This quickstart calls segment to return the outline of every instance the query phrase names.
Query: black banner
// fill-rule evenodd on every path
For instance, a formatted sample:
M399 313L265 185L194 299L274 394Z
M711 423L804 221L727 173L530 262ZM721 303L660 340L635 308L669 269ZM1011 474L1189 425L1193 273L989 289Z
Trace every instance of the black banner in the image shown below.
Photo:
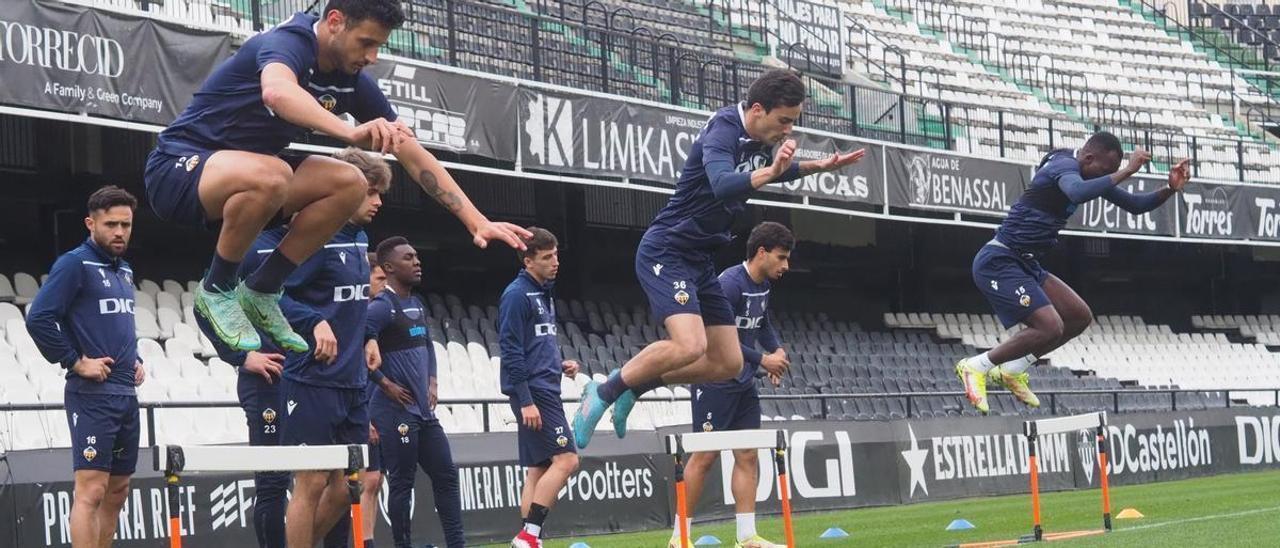
M1025 165L970 157L941 152L894 148L886 147L886 174L889 190L889 205L924 210L1003 216L1026 188L1030 169Z
M798 180L764 186L763 191L812 197L839 201L883 205L883 146L871 142L834 137L798 130L791 135L797 142L795 161L823 160L836 152L846 153L861 148L866 150L866 156L856 164L834 172L813 174Z
M429 147L508 161L516 160L516 136L511 126L517 115L516 101L519 97L515 85L501 81L474 77L432 68L424 64L392 58L385 58L380 62L364 69L372 76L397 112L398 118L414 129L419 140Z
M791 421L766 425L788 430L787 466L793 507L798 511L841 509L1028 492L1029 461L1022 417L958 418L855 422ZM1268 408L1111 415L1105 432L1112 484L1135 484L1280 467L1280 411ZM558 537L667 528L673 516L673 459L664 453L662 435L687 431L687 427L635 433L622 441L603 433L582 456L581 467L560 494L550 531ZM0 489L0 513L14 518L0 523L0 544L15 546L68 546L72 488L69 450L9 451L0 469L11 480ZM514 433L450 435L459 474L468 543L506 542L520 526L519 501L525 470L516 464ZM179 499L184 544L193 548L253 545L253 482L250 474L192 474L183 478ZM1041 489L1045 491L1096 488L1100 485L1094 429L1043 435L1038 440ZM119 527L116 546L157 546L167 537L167 509L161 477L151 470L150 451L143 451ZM729 518L733 513L730 454L725 451L709 475L694 514L697 519ZM414 542L441 542L442 533L434 510L429 478L419 472L412 501ZM758 451L760 473L756 491L759 513L780 512L774 452ZM380 498L376 536L389 539L385 483Z
M625 177L674 185L680 174L690 149L711 115L602 98L525 88L520 93L521 162L524 168L600 176ZM766 186L764 190L775 193L806 196L848 202L883 204L881 153L883 147L864 141L834 137L800 130L794 134L798 147L796 159L801 161L825 158L837 151L845 152L866 147L868 155L857 164L836 172L812 175L801 180Z
M1178 197L1178 202L1181 236L1189 238L1246 239L1251 228L1254 206L1246 196L1250 187L1196 182L1188 185Z
M522 87L519 94L519 127L521 146L521 163L525 168L599 176L628 177L674 185L687 158L691 145L707 122L709 115L590 96L562 93Z
M1076 213L1069 219L1068 228L1094 231L1167 236L1176 236L1177 230L1174 209L1170 204L1166 204L1148 213L1137 215L1129 213L1104 199L1099 198L1079 206ZM1135 194L1152 192L1167 186L1166 179L1150 177L1134 177L1120 184L1120 188Z
M176 118L214 66L230 54L231 38L225 33L204 32L152 20L58 3L29 0L7 2L0 20L0 103L164 125Z

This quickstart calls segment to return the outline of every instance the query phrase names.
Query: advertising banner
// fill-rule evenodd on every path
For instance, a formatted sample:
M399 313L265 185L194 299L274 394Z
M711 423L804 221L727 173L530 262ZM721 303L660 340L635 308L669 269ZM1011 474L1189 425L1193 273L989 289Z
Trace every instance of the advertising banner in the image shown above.
M511 127L517 115L516 85L500 81L469 76L391 58L365 68L366 72L373 76L402 121L411 127L425 146L470 155L476 155L506 161L514 161L516 157L516 136Z
M144 18L123 15L80 6L33 0L7 1L0 20L0 103L164 125L174 120L215 66L231 54L231 39L227 33L205 32Z

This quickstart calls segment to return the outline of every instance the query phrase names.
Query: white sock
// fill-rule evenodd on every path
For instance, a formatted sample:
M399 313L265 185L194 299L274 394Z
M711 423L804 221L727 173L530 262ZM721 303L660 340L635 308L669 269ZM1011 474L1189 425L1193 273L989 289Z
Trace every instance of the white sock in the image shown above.
M755 517L755 513L735 513L737 530L737 537L739 542L747 540L757 535L756 528Z
M967 360L969 367L974 370L981 373L985 373L995 366L997 364L992 363L988 356L988 351Z
M680 534L678 516L673 523L673 530L672 537L679 537ZM690 536L692 536L692 518L686 518L687 529L690 533Z
M525 523L524 530L534 537L539 537L541 530L541 526L531 523Z
M1006 373L1013 374L1023 373L1033 365L1037 358L1033 355L1028 355L1023 357L1001 364L1002 371Z

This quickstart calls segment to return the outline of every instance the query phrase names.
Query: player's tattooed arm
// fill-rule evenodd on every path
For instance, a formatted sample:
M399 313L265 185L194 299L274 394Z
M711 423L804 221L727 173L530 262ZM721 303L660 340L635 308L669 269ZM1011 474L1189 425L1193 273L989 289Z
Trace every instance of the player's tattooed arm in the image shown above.
M458 192L454 192L441 188L435 175L430 170L424 169L420 171L417 181L427 194L451 212L456 212L463 208L463 201Z
M485 249L490 241L499 240L516 249L524 249L523 239L532 237L531 233L521 227L508 223L491 221L477 209L441 163L415 140L410 140L397 144L394 154L424 191L428 195L452 213L461 221L473 238L473 244Z

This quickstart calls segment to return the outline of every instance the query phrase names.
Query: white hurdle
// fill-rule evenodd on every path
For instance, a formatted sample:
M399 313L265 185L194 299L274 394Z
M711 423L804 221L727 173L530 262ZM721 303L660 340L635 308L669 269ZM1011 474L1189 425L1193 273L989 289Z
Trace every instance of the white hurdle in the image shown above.
M359 471L364 469L368 462L368 445L278 446L241 446L161 445L152 447L154 469L165 474L171 548L180 548L182 544L179 516L179 497L178 490L181 474L188 472L213 472L310 471L343 470L346 475L351 502L353 547L362 545L363 537L360 502Z
M679 527L682 548L690 548L690 542L687 518L689 514L684 473L684 461L687 453L707 452L728 450L773 449L775 458L787 546L795 546L786 469L787 432L783 430L742 430L677 434L667 435L666 448L668 454L673 455L675 463L677 522Z
M1041 519L1038 474L1038 461L1037 457L1039 436L1084 430L1095 430L1102 499L1104 530L1069 533L1063 533L1063 538L1073 538L1087 534L1108 532L1112 530L1108 478L1107 444L1106 437L1107 416L1105 411L1024 422L1024 432L1028 439L1029 465L1033 520L1033 537L1035 541L1044 540L1045 536L1042 528Z

